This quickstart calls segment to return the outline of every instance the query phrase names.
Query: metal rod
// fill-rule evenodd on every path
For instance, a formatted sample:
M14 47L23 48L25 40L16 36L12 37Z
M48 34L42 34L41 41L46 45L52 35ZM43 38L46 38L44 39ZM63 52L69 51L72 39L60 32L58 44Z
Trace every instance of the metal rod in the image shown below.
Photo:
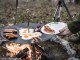
M61 0L63 4L63 5L65 8L69 16L70 20L74 20L73 19L65 3L64 0Z
M17 19L17 12L18 4L18 0L16 0L16 17ZM14 24L16 24L16 18L15 20Z
M29 32L29 21L30 23L29 18L29 10L28 12L29 8L28 10L28 4L29 0L27 0L27 14L28 26L28 34Z
M55 12L54 17L55 22L59 22L60 20L60 15L62 8L62 6L64 6L67 12L70 19L70 20L74 20L73 19L65 3L64 0L59 0L57 6L57 8Z
M16 10L18 6L18 0L16 0Z
M59 0L57 4L57 6L54 16L54 20L55 22L59 22L60 20L60 14L62 10L62 2Z

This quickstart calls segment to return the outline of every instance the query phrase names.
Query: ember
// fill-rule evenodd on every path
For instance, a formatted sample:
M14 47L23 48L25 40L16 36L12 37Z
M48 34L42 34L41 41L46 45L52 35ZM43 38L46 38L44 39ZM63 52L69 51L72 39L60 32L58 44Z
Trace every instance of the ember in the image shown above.
M19 52L20 51L21 51L28 46L19 44L14 43L10 43L12 44L6 44L6 47L9 52L7 55L11 54L10 55L10 57L14 57L13 56L18 54Z
M34 51L31 50L33 49L31 45L27 44L22 44L24 45L20 44L12 43L9 44L5 44L5 48L9 51L6 53L6 56L13 58L21 58L22 60L26 59L29 60L33 60L31 59L35 57L33 57L34 53L33 55ZM41 59L41 52L37 50L39 49L36 48L36 59L39 60ZM32 54L32 52L33 52L33 53Z

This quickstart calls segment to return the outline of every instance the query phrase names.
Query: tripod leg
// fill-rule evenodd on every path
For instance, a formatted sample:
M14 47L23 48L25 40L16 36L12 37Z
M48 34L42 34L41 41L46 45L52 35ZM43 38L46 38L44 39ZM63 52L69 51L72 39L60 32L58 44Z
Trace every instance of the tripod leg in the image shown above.
M14 25L18 22L16 21L17 19L17 10L16 8L16 13L14 23Z
M16 12L14 24L16 24L16 19L17 21L16 17L17 19L17 12L18 4L18 0L16 0Z
M74 21L73 20L73 19L65 3L64 0L61 0L63 4L63 5L65 8L69 16L70 20Z

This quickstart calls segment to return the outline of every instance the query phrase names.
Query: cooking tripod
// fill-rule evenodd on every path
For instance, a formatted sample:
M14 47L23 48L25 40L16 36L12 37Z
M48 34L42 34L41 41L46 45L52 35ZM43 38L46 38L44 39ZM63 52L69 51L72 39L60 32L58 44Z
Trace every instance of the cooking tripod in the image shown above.
M64 1L65 0L58 0L57 6L54 16L54 20L55 22L59 22L60 21L60 17L63 5L65 7L66 11L67 12L70 19L71 20L73 20L71 15Z

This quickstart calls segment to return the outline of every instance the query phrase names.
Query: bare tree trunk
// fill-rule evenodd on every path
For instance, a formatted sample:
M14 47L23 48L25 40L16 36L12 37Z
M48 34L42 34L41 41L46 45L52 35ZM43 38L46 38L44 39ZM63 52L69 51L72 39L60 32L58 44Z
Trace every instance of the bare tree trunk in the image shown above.
M69 0L69 3L72 3L71 0Z
M80 0L75 0L75 4L80 4Z

